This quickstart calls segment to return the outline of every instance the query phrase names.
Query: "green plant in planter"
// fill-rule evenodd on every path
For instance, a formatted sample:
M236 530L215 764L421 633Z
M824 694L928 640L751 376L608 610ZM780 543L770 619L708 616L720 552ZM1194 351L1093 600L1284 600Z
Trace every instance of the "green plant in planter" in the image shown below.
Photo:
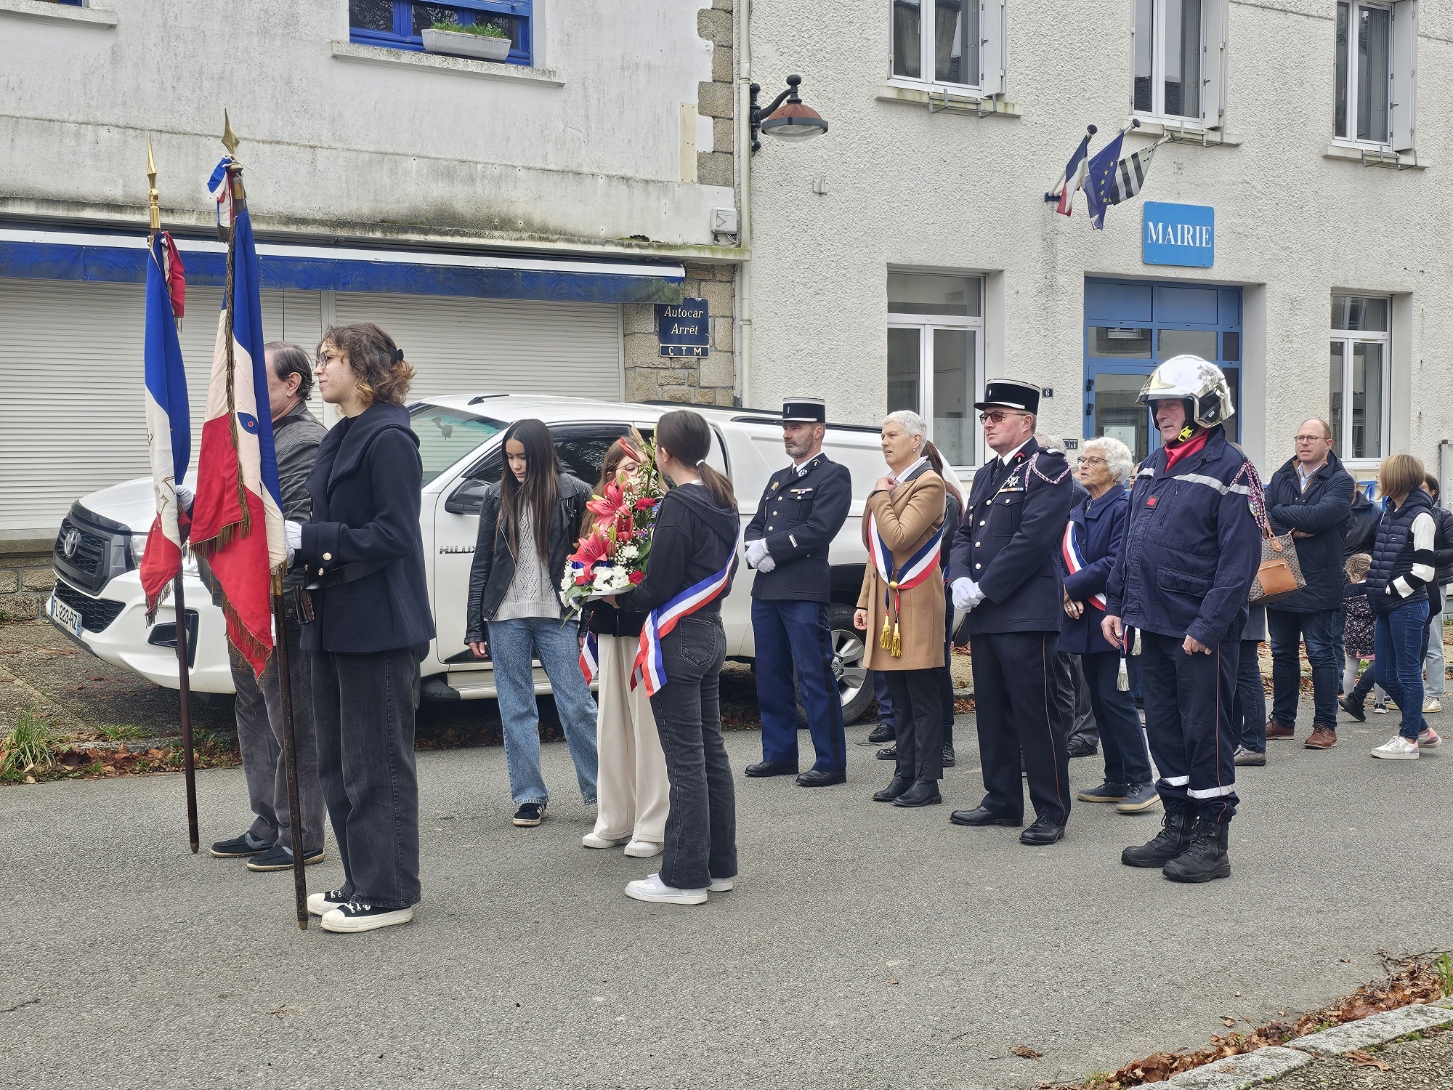
M441 21L432 25L431 29L439 31L470 34L478 36L501 39L510 37L503 29L492 23L481 23L466 25L453 21Z

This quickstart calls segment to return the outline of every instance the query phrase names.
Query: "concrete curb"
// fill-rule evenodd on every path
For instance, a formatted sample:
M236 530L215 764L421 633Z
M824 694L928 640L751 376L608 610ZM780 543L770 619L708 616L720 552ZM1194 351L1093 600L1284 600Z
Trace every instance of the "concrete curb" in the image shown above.
M1361 1020L1296 1039L1283 1046L1268 1046L1250 1053L1226 1058L1160 1082L1142 1085L1141 1090L1240 1090L1274 1081L1286 1074L1311 1062L1314 1056L1336 1056L1390 1042L1414 1032L1453 1023L1453 998L1426 1005L1414 1005L1376 1014Z

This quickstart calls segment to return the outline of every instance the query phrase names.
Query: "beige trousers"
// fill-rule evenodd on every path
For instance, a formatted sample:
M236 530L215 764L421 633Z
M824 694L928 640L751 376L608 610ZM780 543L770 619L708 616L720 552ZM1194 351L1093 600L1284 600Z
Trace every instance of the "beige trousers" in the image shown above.
M594 833L607 839L630 838L662 844L669 805L669 789L665 761L651 706L643 684L630 688L630 678L639 643L638 637L598 636L597 748L599 759L597 790L598 815Z

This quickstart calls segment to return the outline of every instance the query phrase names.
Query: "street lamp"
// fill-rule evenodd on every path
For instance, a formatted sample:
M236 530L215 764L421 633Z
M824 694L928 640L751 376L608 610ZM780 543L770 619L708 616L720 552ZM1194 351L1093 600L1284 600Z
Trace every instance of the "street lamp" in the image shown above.
M786 77L787 88L764 109L758 106L759 84L750 84L750 114L751 150L755 153L760 147L759 132L788 142L802 142L826 132L829 124L814 109L802 103L798 93L802 78L796 74Z

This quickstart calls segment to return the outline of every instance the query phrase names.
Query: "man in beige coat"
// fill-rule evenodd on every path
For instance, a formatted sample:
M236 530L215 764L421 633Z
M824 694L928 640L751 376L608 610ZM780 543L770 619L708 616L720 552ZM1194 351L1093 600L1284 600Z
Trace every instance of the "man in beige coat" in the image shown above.
M873 799L906 808L941 803L943 709L935 670L944 664L945 589L939 565L945 508L945 485L922 455L928 425L918 413L901 411L890 414L883 423L881 443L890 474L876 481L865 505L864 536L872 562L866 566L854 624L867 632L866 667L882 672L892 697L897 731L897 762L893 781Z

